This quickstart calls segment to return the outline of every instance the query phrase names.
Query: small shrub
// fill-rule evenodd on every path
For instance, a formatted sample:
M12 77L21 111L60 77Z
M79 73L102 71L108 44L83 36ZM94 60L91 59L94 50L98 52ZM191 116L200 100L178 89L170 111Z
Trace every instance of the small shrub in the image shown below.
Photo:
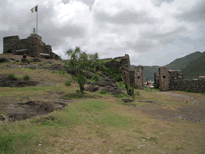
M77 95L78 94L82 94L80 92L80 90L76 90Z
M72 81L68 81L64 84L67 86L71 86Z
M138 96L140 95L140 91L138 89L136 92L135 90L135 95Z
M23 78L26 79L30 79L30 75L29 77L27 73Z
M111 59L111 62L116 62L116 59Z
M118 86L124 89L125 91L126 89L124 83L122 81L118 83Z
M92 79L96 82L100 81L99 80L99 77L97 73L95 74L94 75Z
M101 89L100 94L107 94L108 92L104 90L102 90Z
M8 74L7 78L8 77L14 77L16 76L12 73L13 74Z

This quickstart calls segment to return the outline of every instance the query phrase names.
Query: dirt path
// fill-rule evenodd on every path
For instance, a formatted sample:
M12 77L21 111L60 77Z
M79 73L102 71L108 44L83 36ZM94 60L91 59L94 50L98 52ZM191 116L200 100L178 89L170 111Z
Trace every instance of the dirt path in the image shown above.
M197 99L197 97L195 96L192 95L194 94L185 94L187 95L183 94L176 93L170 92L155 92L158 94L166 95L171 96L182 99L186 99L191 100L192 104L201 104L205 105L205 100L201 98L202 99Z
M151 117L155 119L167 120L169 121L178 122L178 120L184 120L190 122L195 122L204 123L205 125L205 101L203 101L205 96L200 96L200 94L191 94L185 93L187 94L182 94L174 92L156 92L159 96L165 95L174 97L175 100L180 100L180 101L184 99L186 100L190 100L191 104L189 106L188 104L186 105L179 104L180 107L165 104L153 103L148 106L138 107L137 108ZM196 98L197 96L197 100Z

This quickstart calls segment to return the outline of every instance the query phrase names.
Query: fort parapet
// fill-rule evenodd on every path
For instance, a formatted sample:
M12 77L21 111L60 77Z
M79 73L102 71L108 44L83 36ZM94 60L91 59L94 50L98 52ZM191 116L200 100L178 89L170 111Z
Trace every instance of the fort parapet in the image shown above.
M59 57L58 55L52 52L52 49L50 45L46 45L42 40L42 37L36 34L34 30L34 33L30 34L26 39L20 39L18 35L14 36L8 36L3 38L3 53L10 53L20 55L27 54L28 56L35 57L43 57L39 55L41 54L39 53L44 53L44 55L50 55L48 56L42 56L45 57L49 57L57 60Z

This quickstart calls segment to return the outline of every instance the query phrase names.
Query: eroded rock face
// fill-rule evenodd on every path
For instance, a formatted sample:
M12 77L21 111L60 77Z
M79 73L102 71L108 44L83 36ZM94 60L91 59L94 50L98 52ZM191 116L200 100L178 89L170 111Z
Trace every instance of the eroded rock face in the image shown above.
M54 111L58 109L61 110L69 103L67 102L71 102L71 100L57 100L53 101L49 101L47 102L39 101L29 101L25 103L20 103L10 104L4 109L8 111L7 113L7 117L4 117L2 119L0 114L0 120L3 119L7 119L9 123L10 122L22 120L28 119L35 116L40 115L47 114Z
M106 91L111 94L114 95L124 94L125 93L121 91L124 90L120 87L117 87L105 86L105 87L101 89L105 91Z
M58 64L54 64L52 65L47 69L52 70L63 70L64 68L64 70L68 67L66 65Z
M5 117L4 116L0 114L0 121L4 121L5 119Z
M29 60L25 59L28 57L26 56L28 55L24 54L21 60L21 62L30 64Z
M31 81L22 79L18 79L15 77L0 77L0 87L21 87L32 86L36 86L36 85L40 83L37 81Z
M84 89L87 91L94 92L98 91L99 87L96 86L92 84L91 84L86 88Z
M16 59L10 58L8 58L0 57L0 63L5 62L12 62Z
M134 101L128 98L124 98L124 99L121 100L124 101L126 103L128 103Z

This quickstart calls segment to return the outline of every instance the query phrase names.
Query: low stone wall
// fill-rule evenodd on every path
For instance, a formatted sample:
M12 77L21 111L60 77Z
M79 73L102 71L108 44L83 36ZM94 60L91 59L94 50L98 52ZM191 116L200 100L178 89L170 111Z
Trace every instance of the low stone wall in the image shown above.
M183 91L199 93L205 92L205 79L201 79L197 80L189 79L191 80L184 79L184 77L182 73L179 72L181 71L171 70L165 70L168 72L169 82L169 86L168 90L179 91ZM158 73L155 73L155 77L154 86L157 90L158 89L160 88L161 91L160 85L161 84L165 84L162 82L160 82L160 77L164 75L163 74L167 74L168 73L164 72L160 76L160 72L156 72ZM162 86L164 85L161 85Z
M190 92L200 93L205 92L205 79L195 80L191 79L189 80L176 80L174 84L171 86L173 86L172 89L173 90L185 91Z
M174 90L176 87L176 82L180 81L178 80L183 80L184 78L182 74L183 73L178 72L180 71L173 70L169 70L169 76L170 74L169 83L169 90Z

